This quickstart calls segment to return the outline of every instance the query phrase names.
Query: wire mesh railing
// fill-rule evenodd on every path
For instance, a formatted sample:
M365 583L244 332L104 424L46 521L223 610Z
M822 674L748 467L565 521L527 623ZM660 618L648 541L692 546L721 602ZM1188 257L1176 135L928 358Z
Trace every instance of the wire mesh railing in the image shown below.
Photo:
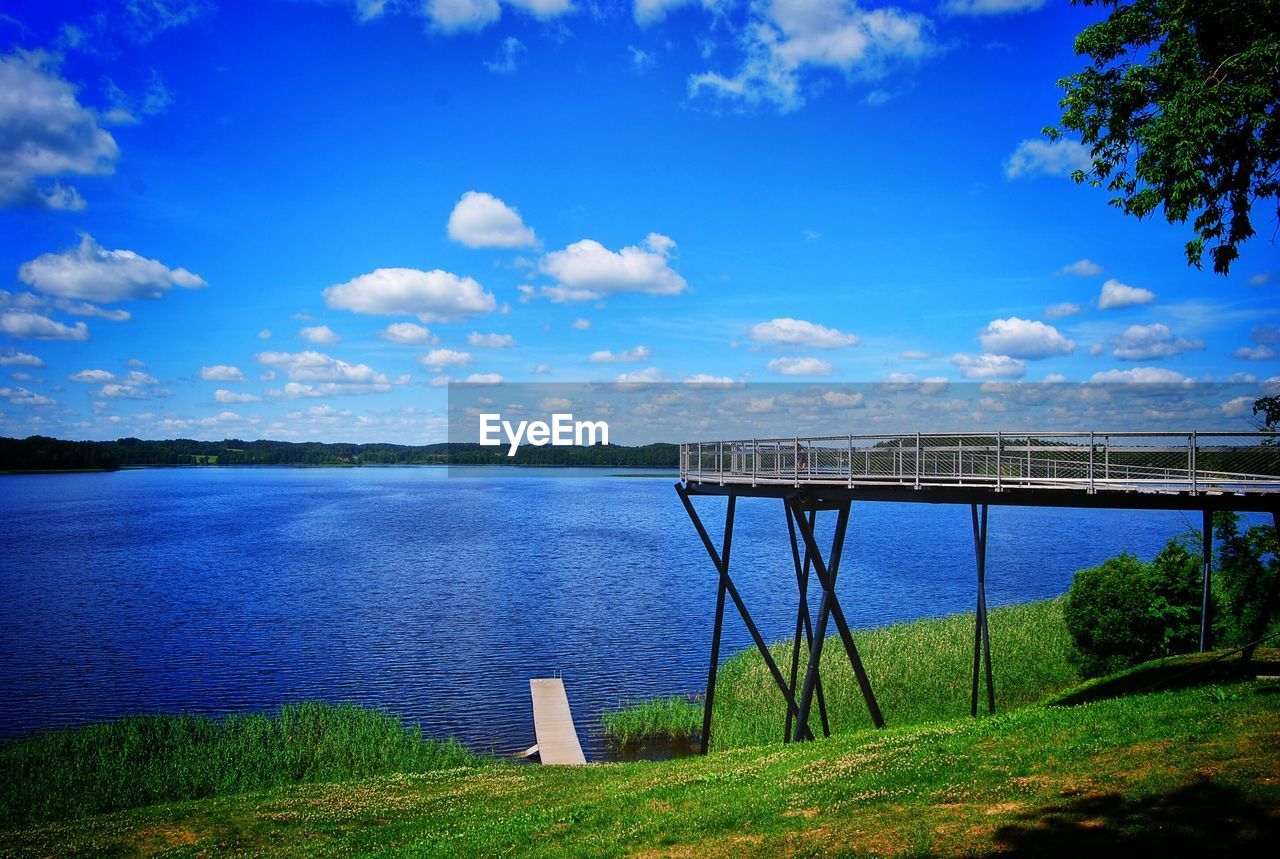
M684 443L680 448L681 479L701 483L767 484L880 485L923 487L950 486L1181 492L1280 492L1280 434L1272 432L1238 433L1214 432L1158 433L1112 432L1077 432L1011 433L996 432L967 434L931 433L779 438Z

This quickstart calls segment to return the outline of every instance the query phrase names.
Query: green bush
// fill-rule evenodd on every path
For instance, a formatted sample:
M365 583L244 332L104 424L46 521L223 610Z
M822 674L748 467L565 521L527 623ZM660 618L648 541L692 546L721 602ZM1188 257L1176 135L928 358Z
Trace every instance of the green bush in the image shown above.
M1221 592L1222 612L1211 616L1221 620L1215 627L1221 644L1234 647L1243 647L1265 636L1273 627L1280 609L1280 561L1276 556L1277 547L1275 529L1268 526L1254 526L1241 533L1238 514L1224 512L1215 515L1214 527L1218 558L1216 581ZM1245 651L1246 660L1252 655L1252 646Z
M1127 553L1105 561L1102 565L1078 571L1068 594L1063 616L1077 648L1073 659L1084 675L1097 676L1119 670L1153 658L1191 650L1198 644L1202 592L1200 562L1180 543L1172 540L1150 564Z

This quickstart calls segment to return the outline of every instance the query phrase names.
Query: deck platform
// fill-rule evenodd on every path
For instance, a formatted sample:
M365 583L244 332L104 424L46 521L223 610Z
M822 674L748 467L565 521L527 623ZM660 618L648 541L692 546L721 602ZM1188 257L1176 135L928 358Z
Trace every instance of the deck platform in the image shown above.
M586 765L585 756L577 736L563 682L560 678L532 678L530 682L537 749L542 765Z

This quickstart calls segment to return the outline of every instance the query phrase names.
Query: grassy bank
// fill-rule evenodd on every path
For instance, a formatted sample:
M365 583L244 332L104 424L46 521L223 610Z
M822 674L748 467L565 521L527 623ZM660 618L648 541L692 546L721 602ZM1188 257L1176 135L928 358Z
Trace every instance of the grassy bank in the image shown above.
M738 750L678 761L565 768L492 765L331 784L292 786L221 798L155 806L75 821L0 830L0 855L230 854L455 856L460 855L582 856L972 855L1014 850L1027 855L1261 855L1280 833L1280 765L1274 750L1280 735L1280 684L1256 681L1110 699L1075 707L1032 707L990 719L958 719L925 727L851 733L821 742Z
M74 818L156 803L235 794L287 785L338 781L401 772L419 772L479 763L479 759L454 742L423 739L419 730L406 729L391 715L357 707L304 703L284 706L274 714L233 715L222 719L176 715L137 717L42 734L0 744L0 826Z
M913 725L965 716L969 711L974 625L974 614L961 614L939 619L926 619L853 633L882 711L890 727ZM1073 645L1062 618L1062 599L992 609L989 620L997 710L1006 711L1033 703L1073 686L1080 678L1068 659ZM719 670L713 714L713 748L721 750L781 741L786 710L766 666L753 648L733 655ZM675 698L645 700L603 716L606 733L623 743L654 735L684 736L701 729L702 705ZM872 726L844 649L837 638L831 638L823 648L821 673L832 732L842 733ZM770 648L776 661L786 674L791 664L791 644L785 641ZM815 702L811 724L816 733L821 727ZM801 674L809 653L801 647Z

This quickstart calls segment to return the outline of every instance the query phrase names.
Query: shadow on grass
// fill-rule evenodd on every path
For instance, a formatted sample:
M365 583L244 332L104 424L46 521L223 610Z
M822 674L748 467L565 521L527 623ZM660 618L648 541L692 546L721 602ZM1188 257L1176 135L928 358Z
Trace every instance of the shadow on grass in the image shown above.
M1272 649L1265 658L1254 658L1247 666L1235 658L1214 662L1195 663L1184 660L1149 664L1122 675L1068 694L1051 702L1051 706L1073 706L1122 696L1152 692L1177 690L1200 686L1238 682L1264 676L1280 676L1280 659L1271 659Z
M996 835L1000 848L997 854L1060 857L1146 856L1265 855L1280 842L1280 822L1273 809L1246 798L1239 790L1205 780L1172 792L1133 800L1114 794L1086 797L1033 810L1019 816L1019 822L1000 827Z

